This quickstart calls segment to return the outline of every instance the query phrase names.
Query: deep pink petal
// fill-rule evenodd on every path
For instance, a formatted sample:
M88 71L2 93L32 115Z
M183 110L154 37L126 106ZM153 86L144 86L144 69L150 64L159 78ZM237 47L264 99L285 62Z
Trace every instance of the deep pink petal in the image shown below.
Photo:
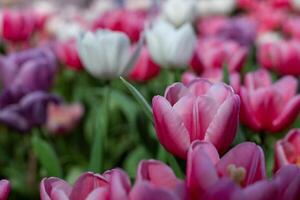
M1 180L0 183L0 199L3 200L9 199L8 198L9 194L11 190L11 185L9 181L7 180Z
M273 200L277 198L277 188L276 184L270 181L263 180L265 181L260 181L247 187L243 190L243 192L245 196L249 200Z
M174 110L171 106L169 102L163 97L159 96L155 96L153 99L152 104L154 119L156 133L161 144L170 152L177 156L182 158L186 158L186 154L190 143L190 139L189 134L181 118Z
M205 136L205 140L210 142L214 144L218 150L222 152L226 150L232 142L235 137L239 120L240 100L239 96L237 95L233 95L230 97L221 105L212 121L209 126L206 132Z

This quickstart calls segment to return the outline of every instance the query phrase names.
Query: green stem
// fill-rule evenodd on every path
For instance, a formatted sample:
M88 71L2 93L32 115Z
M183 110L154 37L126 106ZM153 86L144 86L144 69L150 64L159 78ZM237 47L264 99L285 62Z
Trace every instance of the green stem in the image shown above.
M101 124L96 123L101 128L95 127L95 133L94 142L91 150L90 165L90 170L94 172L103 172L105 167L104 164L105 152L107 144L108 138L107 140L108 132L109 121L110 93L110 84L109 82L105 88L104 99L104 103L102 108L104 112L99 112L97 113L101 113L97 118L100 123Z

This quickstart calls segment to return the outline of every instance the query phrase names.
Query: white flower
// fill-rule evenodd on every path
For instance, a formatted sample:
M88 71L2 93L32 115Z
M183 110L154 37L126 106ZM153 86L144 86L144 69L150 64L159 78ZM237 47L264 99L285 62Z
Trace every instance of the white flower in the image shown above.
M162 13L164 18L175 26L178 27L184 24L184 23L191 22L194 20L196 11L196 1L194 0L168 0L164 5L163 9L163 13Z
M290 2L292 6L294 9L299 11L300 9L300 0L290 0Z
M147 45L152 58L155 62L163 67L168 67L173 68L184 67L189 64L194 51L194 47L196 39L196 36L192 27L190 24L185 24L178 29L177 29L170 24L164 21L159 21L155 23L152 29L147 31L146 34Z
M139 44L134 53L132 53L129 39L124 33L120 32L116 32L105 30L98 30L96 33L88 32L81 37L78 41L78 50L80 58L83 63L86 70L93 76L97 78L107 79L111 79L122 75L126 75L130 71L133 66L133 64L138 56L140 50L140 46Z
M124 0L124 4L125 8L132 10L149 10L151 7L153 3L153 0Z
M236 5L236 0L199 0L198 3L197 8L198 12L198 16L221 15L226 15L230 13L235 9Z

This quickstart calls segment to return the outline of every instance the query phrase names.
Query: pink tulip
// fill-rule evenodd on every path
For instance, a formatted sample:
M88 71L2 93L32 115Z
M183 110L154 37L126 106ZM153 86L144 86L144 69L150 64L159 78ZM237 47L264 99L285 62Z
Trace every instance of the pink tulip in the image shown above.
M216 82L215 83L224 81L223 73L222 69L210 69L212 70L207 70L204 72L203 72L201 76L197 76L197 75L191 72L187 72L183 73L182 78L182 82L186 85L187 85L196 79L201 77L204 78L208 79L212 82ZM240 77L239 73L235 72L231 72L233 73L230 73L229 78L230 84L236 93L238 93L240 88Z
M241 101L241 121L248 126L257 131L279 132L291 125L298 115L300 110L300 95L296 95L297 89L297 79L291 76L285 76L273 84L270 74L264 68L253 72L248 73L245 77L245 86L241 87L240 93Z
M120 31L126 33L130 39L134 42L139 40L140 34L144 28L144 24L146 20L146 13L142 11L138 11L121 9L119 9L115 10L109 11L105 13L100 17L96 19L93 25L93 29L95 30L99 28L109 29L115 31Z
M7 180L1 180L0 183L0 198L1 200L5 200L8 199L9 194L11 190L11 186L9 181Z
M75 70L79 70L83 69L83 66L80 59L78 54L77 45L75 40L70 40L68 41L59 43L56 48L56 50L58 57L62 63L66 64L66 66L70 68Z
M294 164L298 165L300 168L300 129L293 129L282 139L277 141L276 143L275 150L275 160L274 171L276 171L285 165Z
M146 47L143 47L133 69L130 73L130 79L134 80L135 81L141 82L150 80L158 75L160 71L160 69L158 65L154 63L150 56L149 52Z
M190 144L195 140L202 140L209 141L215 145L217 149L221 152L225 151L229 147L235 136L238 123L238 119L240 102L238 95L234 94L233 89L230 87L222 83L216 83L214 84L205 79L198 79L185 86L181 83L175 83L168 87L164 97L160 96L155 96L152 101L152 106L156 133L161 144L171 153L181 158L185 158Z
M260 45L258 51L258 59L260 64L264 67L268 69L271 69L277 72L282 75L288 74L293 75L300 75L300 42L295 40L290 40L292 41L283 41L267 42Z
M290 36L295 39L296 39L300 40L300 17L294 16L291 17L287 20L285 24L283 24L283 31Z
M50 177L52 178L44 178L41 183L40 188L40 194L41 200L57 200L61 199L68 200L126 200L130 189L130 182L129 178L123 171L118 169L116 169L107 172L102 175L94 174L90 172L85 173L78 178L73 187L66 182L58 178Z
M246 187L266 178L264 156L262 149L257 145L253 143L247 142L239 144L228 152L220 159L216 148L210 143L202 141L196 141L191 144L189 149L187 162L186 183L189 191L190 199L208 199L204 198L207 193L211 192L211 188L223 178L228 178L230 179L242 187Z
M245 63L247 57L248 51L246 47L242 47L236 42L227 40L223 40L214 38L207 39L203 39L198 41L195 54L192 60L191 66L197 73L201 73L203 69L207 70L217 68L221 68L225 65L228 67L229 71L238 71L242 68Z
M140 162L137 172L136 178L136 182L130 193L130 200L158 200L162 199L171 200L182 200L186 199L186 193L185 189L184 182L178 179L175 175L171 168L165 164L159 161L153 160L145 160Z
M201 36L208 37L215 35L217 35L217 34L224 25L226 25L230 19L230 18L223 16L210 16L212 17L207 17L200 19L197 23L197 30L200 34Z
M84 109L82 105L80 104L73 104L69 105L61 104L60 105L54 104L49 104L47 108L47 117L46 126L48 131L55 134L60 134L69 132L73 130L76 126L82 117L84 113Z
M2 37L6 40L13 42L20 42L25 41L27 42L32 35L35 29L36 24L34 15L31 12L14 10L3 10L2 15L2 24L1 22L2 27L0 29L2 32Z

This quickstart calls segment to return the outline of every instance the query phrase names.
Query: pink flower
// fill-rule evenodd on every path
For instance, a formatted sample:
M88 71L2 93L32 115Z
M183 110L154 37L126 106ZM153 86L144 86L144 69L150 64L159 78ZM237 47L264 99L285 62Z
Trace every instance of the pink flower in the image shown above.
M80 70L83 69L83 66L79 57L78 51L77 49L77 45L75 40L69 40L67 41L58 43L56 50L58 57L62 63L66 64L69 68L76 70Z
M227 65L229 71L238 71L242 68L245 63L247 57L248 51L246 47L241 46L236 42L228 40L224 40L215 38L211 38L207 39L203 39L198 41L195 54L192 60L191 66L197 73L201 73L203 69L223 68L224 65Z
M275 150L275 162L274 171L276 171L285 165L294 164L298 165L300 168L300 129L293 129L282 139L277 141L276 143Z
M191 144L188 154L186 183L189 191L190 199L208 199L206 198L202 198L210 192L211 188L223 178L226 177L230 179L242 187L246 187L266 178L264 155L262 149L257 145L253 143L247 142L239 144L228 152L220 159L217 151L213 145L207 142L196 141Z
M129 76L132 80L140 82L147 81L155 77L159 74L160 70L159 66L153 62L153 61L150 56L149 52L146 47L143 47L139 56L132 71L131 71Z
M293 37L294 38L299 40L300 38L300 17L294 16L291 17L287 20L285 24L283 24L283 31L287 34Z
M93 29L95 30L99 28L109 29L115 31L120 31L126 33L131 40L135 42L139 40L140 34L141 32L144 28L144 24L146 20L146 13L142 11L133 10L117 9L115 10L109 11L105 13L100 17L96 19L93 25Z
M294 75L300 75L300 42L295 40L290 40L292 41L285 41L267 42L260 45L258 51L258 59L260 64L264 67L268 69L271 69L283 75L287 74Z
M282 130L291 125L298 115L300 110L300 95L296 95L297 89L297 79L291 76L285 76L273 84L270 74L265 70L261 69L254 72L248 73L245 77L245 86L241 87L240 93L241 101L241 119L243 123L257 131L262 131L277 132Z
M11 190L11 186L9 181L7 180L0 180L0 198L1 200L5 200L8 199L9 194Z
M35 29L36 24L35 19L33 13L22 10L23 11L13 10L9 10L5 9L7 10L3 10L2 15L2 24L1 22L2 27L0 29L2 32L2 37L5 39L13 42L28 41L30 37L33 33Z
M198 78L204 78L208 79L212 82L216 82L215 83L224 81L223 73L222 69L212 69L210 70L206 70L201 76L197 76L197 75L191 72L187 72L183 73L182 78L182 82L186 85ZM233 73L230 73L229 78L230 84L236 93L238 93L240 88L240 77L239 73L235 72L231 72Z
M215 145L217 149L221 152L225 151L229 147L235 136L238 123L238 119L240 102L238 95L234 94L233 89L230 87L222 83L216 83L214 84L205 79L198 79L185 86L181 83L175 83L168 87L164 97L160 96L155 96L152 101L152 106L156 133L160 142L168 151L177 156L182 158L186 158L187 151L190 144L195 140L202 140L209 141Z
M49 104L47 108L47 119L46 124L47 130L52 133L57 134L59 134L69 132L73 130L80 120L84 113L84 109L82 105L80 104L73 104L69 105L61 104Z

